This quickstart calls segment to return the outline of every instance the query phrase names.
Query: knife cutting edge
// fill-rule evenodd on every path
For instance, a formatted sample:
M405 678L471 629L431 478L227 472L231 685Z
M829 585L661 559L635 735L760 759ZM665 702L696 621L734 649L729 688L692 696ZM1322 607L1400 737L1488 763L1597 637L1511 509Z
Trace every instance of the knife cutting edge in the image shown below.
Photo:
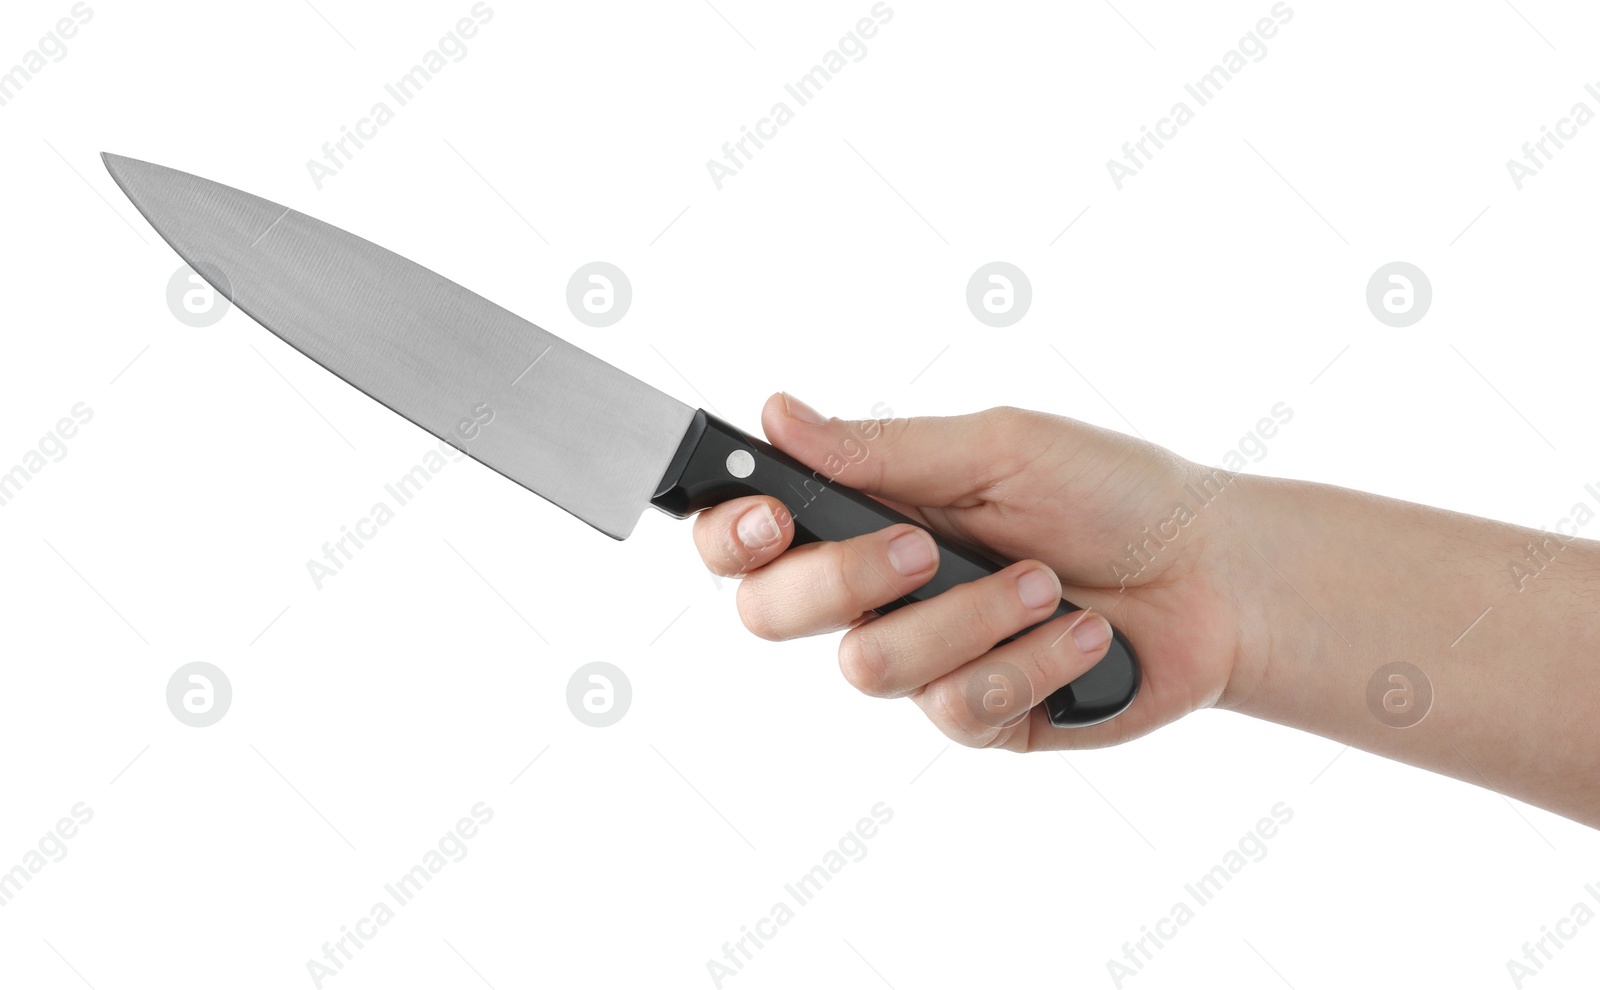
M255 321L324 368L413 423L616 539L627 538L648 504L680 518L736 497L760 494L777 498L793 517L796 543L845 540L898 523L919 524L863 493L839 484L716 417L686 405L459 285L380 246L281 205L188 173L120 156L101 155L111 176L150 224L194 270ZM1044 700L1054 726L1089 726L1119 714L1132 702L1142 680L1135 654L1121 631L1115 631L1107 654L1089 671ZM882 614L1000 570L1003 564L934 533L939 552L938 570L927 584L876 610ZM1063 600L1049 620L1077 609ZM492 427L476 427L491 415Z

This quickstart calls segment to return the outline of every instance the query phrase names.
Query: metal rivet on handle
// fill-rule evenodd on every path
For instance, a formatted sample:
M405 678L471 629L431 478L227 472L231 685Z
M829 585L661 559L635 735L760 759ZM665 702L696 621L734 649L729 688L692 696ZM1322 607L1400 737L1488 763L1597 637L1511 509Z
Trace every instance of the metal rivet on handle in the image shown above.
M738 449L731 452L726 459L726 467L729 473L734 477L742 479L750 476L754 472L755 462L753 456L748 450Z

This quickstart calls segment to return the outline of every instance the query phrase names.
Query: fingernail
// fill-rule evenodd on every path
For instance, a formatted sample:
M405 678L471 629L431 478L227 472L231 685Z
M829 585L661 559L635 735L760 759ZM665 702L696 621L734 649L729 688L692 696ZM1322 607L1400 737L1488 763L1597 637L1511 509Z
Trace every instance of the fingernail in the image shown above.
M761 503L748 510L737 519L736 532L740 541L749 549L760 549L769 545L778 539L781 532L773 513L768 505Z
M1072 636L1079 651L1085 654L1091 654L1097 651L1112 638L1112 630L1108 621L1098 613L1086 612L1072 629Z
M787 413L790 417L812 425L821 425L827 422L827 418L823 416L811 407L797 398L785 392L783 393Z
M1017 591L1022 602L1028 609L1037 609L1053 603L1058 597L1051 575L1043 569L1032 569L1020 576L1017 581Z
M936 554L932 538L922 531L913 531L897 536L888 544L887 553L891 566L902 576L910 576L921 573L933 564Z

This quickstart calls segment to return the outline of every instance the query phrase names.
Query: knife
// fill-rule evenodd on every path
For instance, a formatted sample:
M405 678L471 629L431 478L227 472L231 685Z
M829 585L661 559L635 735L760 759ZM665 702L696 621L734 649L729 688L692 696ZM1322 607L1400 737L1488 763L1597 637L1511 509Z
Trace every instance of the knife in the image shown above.
M103 161L118 186L178 255L234 305L304 355L411 422L617 540L628 537L648 504L679 518L736 497L759 494L777 498L794 518L795 544L842 540L913 520L860 492L836 482L701 409L693 409L440 275L359 237L275 203L188 173L107 153ZM1061 727L1090 726L1119 714L1132 702L1142 679L1133 649L1116 630L1107 654L1095 667L1044 700L1051 723ZM933 534L940 552L937 572L924 586L876 609L880 615L997 571L1005 566L978 550ZM1051 619L1076 609L1063 600Z

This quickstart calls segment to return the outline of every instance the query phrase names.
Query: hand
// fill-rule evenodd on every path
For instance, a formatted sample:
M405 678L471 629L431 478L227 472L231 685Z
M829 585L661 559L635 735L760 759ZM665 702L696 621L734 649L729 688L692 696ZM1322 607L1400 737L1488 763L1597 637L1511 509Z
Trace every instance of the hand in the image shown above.
M996 574L878 617L871 611L927 582L937 568L933 540L916 527L901 525L839 543L811 543L789 550L794 524L779 500L763 496L734 500L699 514L693 531L706 566L722 576L743 576L736 601L745 626L764 639L785 639L847 629L838 652L843 675L856 689L881 698L911 697L945 734L964 745L1024 751L1105 746L1137 736L1190 712L1223 701L1244 670L1245 636L1229 578L1235 569L1227 533L1238 500L1231 476L1195 465L1153 445L1063 418L1005 407L960 417L895 419L853 434L847 422L823 417L795 398L779 393L768 400L761 421L770 441L810 467L892 505L932 530L1017 561ZM1132 640L1143 666L1143 686L1128 711L1100 725L1075 730L1052 727L1042 706L1007 726L990 725L966 701L970 684L990 661L1003 661L1024 674L1035 703L1076 678L1104 655L1110 633L1108 618ZM1088 610L1060 617L1007 645L993 645L1048 616L1062 596ZM866 451L840 469L836 455L847 441ZM1194 511L1175 519L1180 502Z

